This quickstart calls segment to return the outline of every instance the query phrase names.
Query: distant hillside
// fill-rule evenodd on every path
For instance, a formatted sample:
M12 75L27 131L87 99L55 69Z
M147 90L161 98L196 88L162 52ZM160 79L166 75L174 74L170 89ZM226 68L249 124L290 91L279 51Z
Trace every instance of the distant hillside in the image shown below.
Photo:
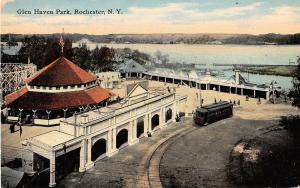
M295 34L291 35L285 35L277 34L269 33L271 34L255 35L243 35L230 37L222 40L223 43L228 44L300 44L300 33Z
M206 33L194 34L133 34L119 34L99 35L77 34L79 33L71 34L68 33L64 35L72 41L75 42L79 41L83 39L98 43L136 43L169 44L175 44L179 43L190 44L237 44L256 45L277 44L281 45L286 44L300 44L300 33L283 35L274 33L257 35L241 34L210 34ZM10 34L12 40L17 41L22 41L25 36L31 36L33 35ZM54 34L35 34L38 36L49 38L58 38L60 34L56 33ZM1 34L1 41L5 42L8 41L8 34Z

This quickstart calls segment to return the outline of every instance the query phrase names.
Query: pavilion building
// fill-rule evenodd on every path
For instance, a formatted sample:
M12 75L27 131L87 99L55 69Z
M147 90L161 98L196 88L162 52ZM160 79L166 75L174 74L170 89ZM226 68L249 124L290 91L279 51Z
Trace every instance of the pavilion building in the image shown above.
M120 72L122 77L125 78L140 78L142 77L142 73L147 71L147 69L145 68L140 64L134 60L130 59L128 60L126 59L124 63L121 63L118 67L119 72Z
M5 105L9 108L8 115L8 120L13 121L29 122L34 124L43 125L55 125L60 123L60 120L86 110L98 108L107 105L107 103L114 95L114 94L100 87L97 82L97 77L80 68L72 62L62 56L57 59L26 80L25 81L25 86L19 90L6 96L5 99Z
M182 71L177 74L167 74L160 72L147 71L142 73L142 77L144 77L150 80L181 85L184 85L203 90L214 90L219 92L223 92L227 93L232 94L242 95L254 98L260 98L268 100L271 94L271 86L263 84L256 84L248 82L241 76L239 70L234 70L235 74L228 79L219 79L212 76L208 71L203 78L199 78L195 73L191 72L187 74Z
M93 167L96 162L106 157L111 157L127 146L139 143L140 139L156 134L159 130L163 129L173 122L175 122L176 114L187 110L186 106L187 96L183 96L176 94L176 89L170 90L166 88L156 89L150 89L148 81L139 82L127 85L126 96L122 99L101 108L79 113L60 121L59 129L35 136L22 141L23 170L32 173L36 172L41 173L46 171L50 174L45 176L44 183L49 183L49 187L54 187L58 181L67 174L73 171L78 171L83 172Z

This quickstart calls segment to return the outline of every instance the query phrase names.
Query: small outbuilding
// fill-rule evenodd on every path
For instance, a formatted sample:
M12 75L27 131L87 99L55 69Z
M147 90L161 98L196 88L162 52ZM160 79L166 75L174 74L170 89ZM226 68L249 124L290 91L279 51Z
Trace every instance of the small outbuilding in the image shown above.
M132 59L128 59L130 60L125 60L125 62L120 64L118 67L118 69L121 73L121 76L125 78L134 77L141 77L143 73L147 71L147 69L145 68L140 64L134 60Z

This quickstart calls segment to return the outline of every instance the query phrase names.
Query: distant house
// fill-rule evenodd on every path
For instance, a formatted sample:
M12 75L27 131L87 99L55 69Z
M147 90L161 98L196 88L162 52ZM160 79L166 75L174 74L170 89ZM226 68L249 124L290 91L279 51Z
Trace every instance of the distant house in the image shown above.
M133 77L141 77L143 72L145 72L148 70L134 60L130 59L129 60L125 60L125 62L120 64L117 68L121 73L121 76L126 78Z
M76 42L76 43L81 44L85 43L86 44L93 43L93 42L86 38L82 38L82 39Z
M212 44L219 45L224 44L220 41L216 40L214 41L210 41L206 43L208 44Z
M13 56L18 55L18 53L20 50L22 46L21 42L20 44L19 42L18 45L13 46L5 45L1 45L1 52L7 55Z

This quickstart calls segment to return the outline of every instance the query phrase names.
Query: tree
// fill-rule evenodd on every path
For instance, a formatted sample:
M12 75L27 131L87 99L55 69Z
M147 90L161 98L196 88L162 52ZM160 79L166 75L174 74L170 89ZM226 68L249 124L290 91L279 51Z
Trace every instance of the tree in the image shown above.
M131 56L132 50L129 48L124 48L123 52L124 52L126 58L130 58Z
M47 39L45 52L44 53L44 66L45 66L52 62L61 56L61 48L57 39ZM62 55L71 61L73 61L73 54L72 43L69 39L65 39L64 50L63 48L63 53Z
M289 93L289 97L293 99L292 105L297 107L300 108L300 56L298 56L297 62L298 64L297 69L294 74L293 79L293 87Z
M80 43L79 47L74 48L74 52L73 50L74 55L74 59L73 59L76 64L82 68L87 70L88 69L90 68L91 64L91 52L90 50L85 43L81 44Z
M111 47L111 49L107 47L101 47L99 51L99 54L98 59L99 59L101 63L111 63L114 57L114 51Z
M169 55L167 54L163 55L162 54L160 61L161 59L162 64L166 64L169 60Z
M161 60L162 54L160 50L157 50L155 53L156 58L159 60Z
M103 47L101 47L98 54L97 59L98 64L96 65L101 69L99 70L106 71L113 71L114 69L114 64L113 59L114 61L115 52L113 48Z
M23 45L19 52L23 59L22 60L23 63L27 63L28 56L29 57L30 57L31 62L35 64L38 68L42 68L44 65L43 59L44 52L46 48L46 42L44 37L38 37L35 35L31 36L33 37L25 37L25 39L23 41Z
M150 55L139 51L138 50L134 50L131 55L131 59L132 59L139 63L143 65L145 65L146 62L150 60Z
M19 56L22 57L21 62L26 63L27 63L28 57L30 57L31 62L37 65L38 69L39 69L49 64L56 59L61 56L61 49L59 45L59 38L49 38L45 39L44 37L38 37L34 35L31 37L25 37L23 41L23 45L19 52ZM69 39L65 39L63 54L65 57L72 61L73 52L72 47L72 43Z

